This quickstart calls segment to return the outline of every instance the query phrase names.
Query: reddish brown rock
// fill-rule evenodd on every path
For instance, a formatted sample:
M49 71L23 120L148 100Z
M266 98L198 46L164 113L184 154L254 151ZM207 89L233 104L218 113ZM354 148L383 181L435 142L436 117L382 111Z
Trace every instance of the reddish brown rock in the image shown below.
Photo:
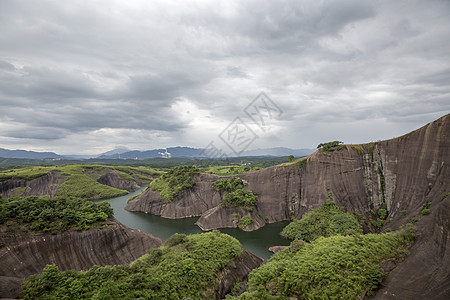
M396 297L400 299L450 299L450 197L443 198L444 193L450 192L450 117L447 115L407 135L389 140L359 145L346 145L344 149L330 153L316 152L309 156L301 169L295 165L287 166L277 166L239 175L246 183L246 187L259 196L254 211L246 213L254 219L254 224L246 230L255 230L268 223L291 219L291 215L300 218L304 213L325 203L329 191L336 203L348 212L358 213L368 218L371 210L376 210L381 207L384 198L389 213L384 228L396 229L414 217L421 218L416 224L419 234L410 254L402 264L389 267L390 272L386 279L386 287L377 293L376 298L385 299ZM149 190L128 204L127 209L157 214L166 217L179 218L190 216L201 216L196 224L204 230L226 227L237 227L235 213L244 213L238 209L220 207L220 196L212 186L212 182L220 177L204 174L195 178L197 185L191 190L183 193L169 204L165 204L159 194ZM431 215L421 216L421 212L426 201L431 201Z
M225 267L217 276L215 281L214 290L215 299L219 300L224 298L226 294L230 293L234 285L241 282L246 281L250 272L254 269L262 265L264 260L247 251L243 250L245 251L238 257L229 262Z
M45 175L31 180L20 179L16 179L0 180L0 195L4 198L8 198L16 196L39 196L37 197L47 196L51 198L55 197L56 194L59 187L64 181L65 177L58 172L52 171ZM16 188L20 190L20 195L15 195Z
M20 294L22 280L31 275L40 273L47 264L56 264L60 270L86 270L95 265L107 265L128 264L143 255L149 248L158 247L164 243L161 239L141 231L128 228L118 223L106 229L92 229L82 232L72 231L54 235L50 234L36 235L25 233L17 233L13 235L0 232L0 298L14 298Z
M138 183L134 181L130 181L122 179L114 170L107 169L106 168L104 172L105 174L99 177L96 181L102 184L112 187L124 190L131 191L138 189L139 187Z
M271 248L267 249L273 253L276 253L281 251L287 248L289 246L272 246L274 247L269 247Z

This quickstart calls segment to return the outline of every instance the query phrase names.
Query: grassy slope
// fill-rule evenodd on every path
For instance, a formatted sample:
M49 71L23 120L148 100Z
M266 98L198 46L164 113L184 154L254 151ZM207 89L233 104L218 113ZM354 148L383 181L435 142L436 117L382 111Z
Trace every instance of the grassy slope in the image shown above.
M124 195L128 193L127 191L118 189L100 184L96 180L105 173L104 168L115 170L122 179L135 182L136 178L143 180L150 180L144 175L154 176L162 173L151 168L141 167L113 166L87 165L64 165L66 166L48 167L28 167L20 169L7 170L0 173L0 179L23 179L30 180L47 174L52 171L60 173L65 176L65 182L58 188L57 196L70 197L77 197L85 199L104 199Z

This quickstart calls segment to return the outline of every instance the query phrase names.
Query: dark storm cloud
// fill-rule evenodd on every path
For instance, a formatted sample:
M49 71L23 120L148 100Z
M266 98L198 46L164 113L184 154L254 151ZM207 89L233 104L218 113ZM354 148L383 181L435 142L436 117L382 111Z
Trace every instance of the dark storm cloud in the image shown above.
M117 143L144 148L166 145L204 146L232 120L243 113L242 109L262 91L270 95L285 112L276 132L267 135L268 140L261 139L262 146L273 146L271 138L277 138L283 146L300 147L314 145L322 134L322 124L330 124L328 135L340 136L343 132L351 132L345 139L350 142L361 137L373 121L384 120L399 130L411 130L450 111L450 37L450 2L442 0L422 1L210 1L173 2L169 1L100 1L85 3L70 1L14 1L0 0L0 142L30 148L40 144L39 140L53 141L49 150L73 151ZM392 137L393 132L380 127L378 137ZM343 127L360 122L360 128Z

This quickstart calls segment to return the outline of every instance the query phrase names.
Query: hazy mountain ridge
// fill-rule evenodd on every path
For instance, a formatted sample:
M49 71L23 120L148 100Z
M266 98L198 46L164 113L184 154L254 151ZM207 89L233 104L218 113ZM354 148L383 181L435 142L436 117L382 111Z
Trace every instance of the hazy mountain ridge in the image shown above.
M63 159L64 157L53 152L41 152L22 150L11 150L3 148L0 148L0 157L7 158L18 158L29 159L27 158L34 159Z
M125 152L121 152L113 150L102 154L96 158L105 159L116 159L120 158L125 159L142 159L162 157L161 153L165 153L166 149L168 153L170 153L171 157L206 157L202 148L196 148L177 146L179 147L172 147L142 151L134 150ZM309 155L315 151L314 149L294 149L283 147L276 147L272 148L267 148L244 151L240 156L286 156L293 155L297 157ZM235 153L227 153L227 157L236 157Z

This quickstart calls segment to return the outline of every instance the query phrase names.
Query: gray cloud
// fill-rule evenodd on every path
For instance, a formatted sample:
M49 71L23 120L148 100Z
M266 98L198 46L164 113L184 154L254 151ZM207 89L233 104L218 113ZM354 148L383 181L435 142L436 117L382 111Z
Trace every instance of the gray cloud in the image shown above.
M311 147L328 138L357 142L393 137L417 128L450 111L450 35L450 3L444 0L420 1L266 1L224 1L172 3L165 1L123 3L104 0L82 4L75 2L43 1L37 2L3 0L0 4L0 146L67 152L100 152L120 145L142 149L165 146L185 145L201 147L217 137L224 127L237 116L244 117L243 108L263 90L285 111L281 120L274 121L274 131L261 134L254 147L288 146L293 147Z

